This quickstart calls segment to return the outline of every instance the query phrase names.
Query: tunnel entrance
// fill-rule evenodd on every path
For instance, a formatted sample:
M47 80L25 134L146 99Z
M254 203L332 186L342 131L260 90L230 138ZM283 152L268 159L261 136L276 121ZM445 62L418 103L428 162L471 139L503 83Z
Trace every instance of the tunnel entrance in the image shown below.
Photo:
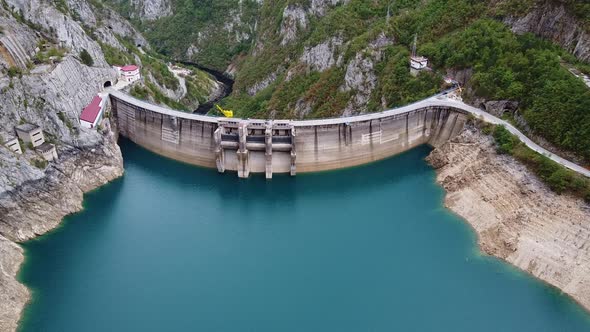
M112 82L110 81L106 81L103 86L105 88L110 87L112 86Z

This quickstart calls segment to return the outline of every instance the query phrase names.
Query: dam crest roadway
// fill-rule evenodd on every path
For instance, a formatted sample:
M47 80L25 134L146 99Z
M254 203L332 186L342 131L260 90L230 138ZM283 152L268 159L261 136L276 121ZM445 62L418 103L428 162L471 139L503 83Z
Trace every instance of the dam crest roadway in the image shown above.
M385 111L348 117L311 120L270 120L223 118L182 112L149 103L112 89L107 89L106 94L110 95L110 106L120 134L146 149L173 159L205 167L216 168L219 172L236 171L239 177L246 178L251 173L264 173L268 179L275 173L287 173L294 175L299 172L313 172L355 166L386 158L424 144L436 147L459 135L470 115L491 124L502 125L528 147L575 172L590 178L590 171L541 147L509 123L479 109L452 98L444 93L401 107Z

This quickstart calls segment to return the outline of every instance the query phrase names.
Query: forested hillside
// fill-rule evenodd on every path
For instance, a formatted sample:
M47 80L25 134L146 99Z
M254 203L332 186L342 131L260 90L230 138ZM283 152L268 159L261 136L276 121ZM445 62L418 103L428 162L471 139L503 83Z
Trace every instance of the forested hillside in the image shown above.
M562 149L571 151L590 161L590 93L584 82L570 73L568 67L590 73L590 67L586 62L590 54L590 3L570 0L434 0L424 1L396 0L269 0L260 2L249 0L199 0L189 1L171 0L171 13L157 19L132 18L158 52L172 58L196 61L202 65L224 70L229 66L236 80L233 94L224 100L224 105L244 117L303 118L326 117L377 111L421 99L443 88L442 76L449 75L465 84L464 98L478 106L488 101L506 100L518 105L515 115L520 123ZM429 57L432 70L413 78L409 72L408 58L414 36L418 36L418 52Z
M189 60L210 68L223 71L235 56L247 53L253 43L258 15L259 5L256 0L156 0L150 1L118 0L104 0L104 2L115 8L138 27L142 31L156 51L172 59ZM141 15L145 10L154 12L150 15ZM167 7L172 7L172 13L168 12ZM149 6L154 6L150 11Z

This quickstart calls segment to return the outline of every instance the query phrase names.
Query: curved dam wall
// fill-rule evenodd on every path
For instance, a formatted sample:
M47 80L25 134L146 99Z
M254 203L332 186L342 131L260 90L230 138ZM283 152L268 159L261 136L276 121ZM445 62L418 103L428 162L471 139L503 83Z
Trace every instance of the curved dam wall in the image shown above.
M147 103L120 92L110 92L111 107L118 126L119 134L156 153L181 161L205 167L216 168L221 172L237 171L239 177L248 177L250 173L265 173L267 178L271 178L273 173L315 172L359 165L386 158L424 144L436 146L459 134L467 120L467 112L458 108L434 102L423 102L390 111L345 118L300 121L236 119L219 118L192 114L176 111Z

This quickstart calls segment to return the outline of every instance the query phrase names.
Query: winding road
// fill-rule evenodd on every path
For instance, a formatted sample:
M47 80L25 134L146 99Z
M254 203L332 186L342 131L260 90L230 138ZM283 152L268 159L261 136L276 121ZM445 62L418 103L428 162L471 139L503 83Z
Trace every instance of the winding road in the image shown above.
M463 110L480 118L486 122L497 125L502 125L510 132L516 136L529 148L547 157L561 165L573 171L590 178L590 170L563 158L545 149L534 142L508 122L498 118L482 110L459 101L445 97L444 95L439 95L407 106L414 106L411 108L418 108L430 106L444 106L451 107Z

